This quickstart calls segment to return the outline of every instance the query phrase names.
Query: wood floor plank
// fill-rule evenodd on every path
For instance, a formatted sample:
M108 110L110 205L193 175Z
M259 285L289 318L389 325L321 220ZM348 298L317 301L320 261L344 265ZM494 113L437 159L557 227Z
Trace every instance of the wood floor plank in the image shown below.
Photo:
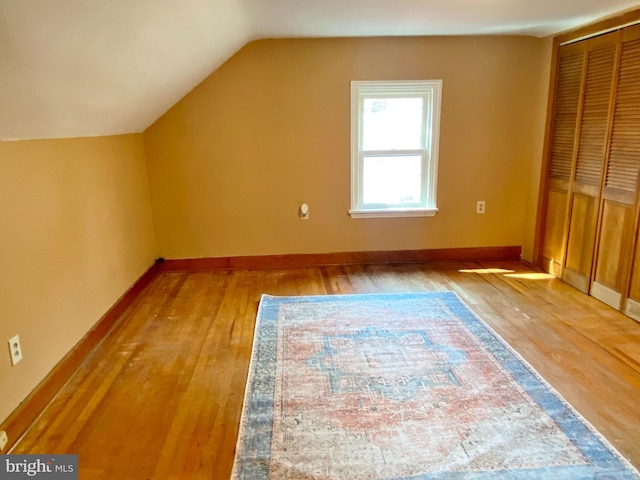
M454 290L485 322L491 326L623 454L640 468L640 324L556 279L547 278L524 263L515 261L465 262L383 265L358 265L160 273L147 288L16 445L10 453L78 453L81 479L228 479L231 470L253 338L256 315L261 295L311 295Z

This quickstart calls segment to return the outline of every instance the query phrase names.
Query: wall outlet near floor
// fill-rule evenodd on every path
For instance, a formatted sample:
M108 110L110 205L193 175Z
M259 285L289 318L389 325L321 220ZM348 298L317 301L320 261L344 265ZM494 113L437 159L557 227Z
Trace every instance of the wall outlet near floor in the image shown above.
M4 451L5 448L8 442L8 437L6 431L2 430L1 432L0 430L0 452Z
M11 360L12 365L14 366L22 360L23 356L20 342L19 335L16 335L9 340L9 345Z
M476 212L478 214L484 214L485 212L485 201L483 200L479 200L481 201L477 201Z

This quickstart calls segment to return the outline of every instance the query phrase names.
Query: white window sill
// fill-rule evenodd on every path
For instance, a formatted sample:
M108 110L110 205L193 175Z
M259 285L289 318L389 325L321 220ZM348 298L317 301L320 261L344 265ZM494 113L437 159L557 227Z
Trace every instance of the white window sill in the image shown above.
M438 211L438 208L427 208L425 209L387 209L349 210L349 215L353 218L379 218L402 217L428 217L435 216Z

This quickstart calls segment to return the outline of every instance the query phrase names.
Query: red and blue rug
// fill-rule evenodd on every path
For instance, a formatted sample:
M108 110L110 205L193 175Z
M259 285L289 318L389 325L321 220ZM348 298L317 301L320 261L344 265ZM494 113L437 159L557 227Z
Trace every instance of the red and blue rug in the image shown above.
M279 479L314 480L551 479L555 480L608 479L639 479L638 473L494 332L451 292L428 293L294 297L263 296L261 301L232 478L247 480Z

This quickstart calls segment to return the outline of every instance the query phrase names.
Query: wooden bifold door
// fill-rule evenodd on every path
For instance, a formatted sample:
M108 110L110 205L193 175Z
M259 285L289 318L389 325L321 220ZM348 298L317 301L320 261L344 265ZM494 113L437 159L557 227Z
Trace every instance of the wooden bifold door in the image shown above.
M638 174L640 166L640 25L559 47L557 61L544 199L543 235L541 245L541 264L543 268L579 289L640 320L640 253L638 249Z

